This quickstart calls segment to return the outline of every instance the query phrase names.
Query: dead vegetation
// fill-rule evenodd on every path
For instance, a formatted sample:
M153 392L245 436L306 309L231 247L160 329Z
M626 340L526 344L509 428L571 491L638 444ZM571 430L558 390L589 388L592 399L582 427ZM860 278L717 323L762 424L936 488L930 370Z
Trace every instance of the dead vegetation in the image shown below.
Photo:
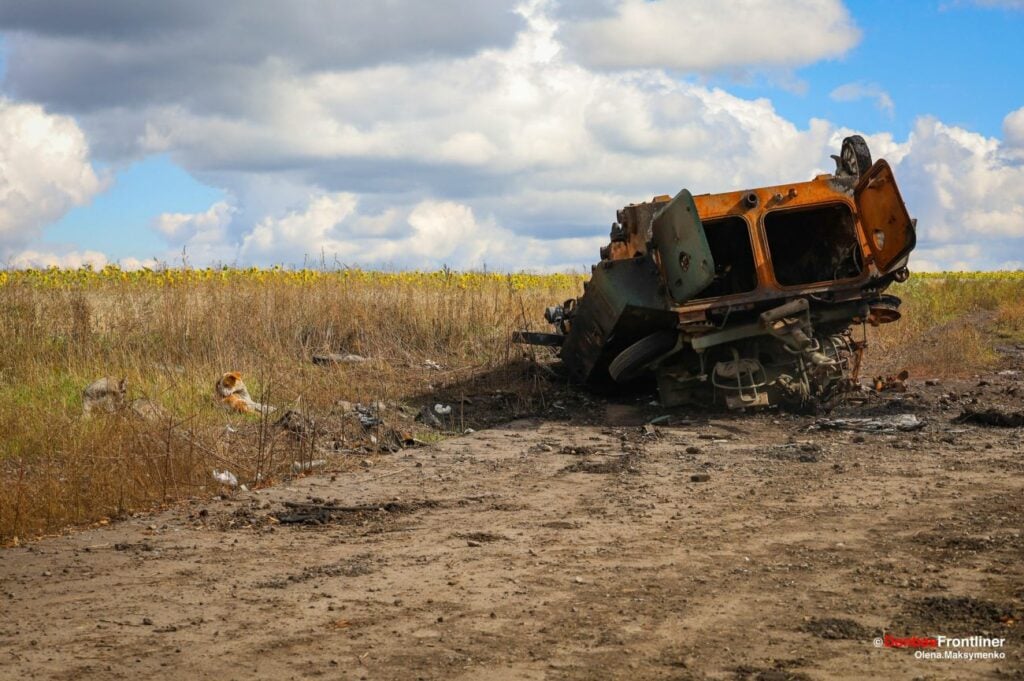
M338 278L200 281L158 286L139 282L44 286L10 280L0 287L0 528L0 541L11 542L77 524L98 522L185 497L218 494L223 488L212 476L213 469L230 471L246 486L268 485L289 475L370 465L376 456L550 405L550 387L563 383L546 370L523 370L522 353L543 352L510 344L511 331L525 327L544 329L540 314L546 303L579 295L579 277L533 277L525 287L512 277L482 276L468 283L454 275L447 277ZM991 278L949 276L915 278L891 290L904 298L903 320L870 332L864 377L910 369L911 380L969 373L994 361L998 346L1014 346L1024 335L1024 281L1017 277ZM216 406L213 384L227 371L241 371L255 401L278 407L274 414L232 414ZM83 417L83 389L101 377L126 380L125 408ZM426 409L437 423L416 419Z
M522 351L510 343L511 330L524 324L524 314L540 313L547 298L573 295L574 277L552 277L549 284L523 288L509 277L486 275L467 283L458 276L423 277L320 277L309 283L288 278L190 282L170 286L136 282L57 286L9 282L0 287L0 497L0 541L10 542L71 525L99 521L185 497L216 493L222 489L211 472L229 470L241 484L258 487L306 470L341 470L371 461L375 455L465 430L465 403L449 404L443 387L478 375L479 406L503 410L528 409L540 379L526 375L512 362ZM214 395L215 382L227 371L241 371L255 401L276 406L276 413L239 414L220 409ZM100 409L83 418L83 390L99 377L125 378L126 392L122 406L142 403L160 406L142 415L130 408ZM417 413L442 401L453 409L427 425L413 420ZM313 363L314 354L354 355L365 361Z

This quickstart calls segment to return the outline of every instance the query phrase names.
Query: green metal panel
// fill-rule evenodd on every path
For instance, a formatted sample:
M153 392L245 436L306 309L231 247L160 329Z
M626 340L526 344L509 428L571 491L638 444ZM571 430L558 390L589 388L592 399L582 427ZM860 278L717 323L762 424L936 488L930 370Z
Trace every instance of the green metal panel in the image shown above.
M691 194L684 188L662 209L653 218L653 242L659 254L667 286L673 300L678 304L686 302L708 286L714 278L714 263L708 242Z
M595 267L574 315L571 330L562 345L561 356L568 369L579 381L608 379L603 368L617 352L630 343L659 328L673 328L676 318L660 285L658 269L648 254L627 260L605 261ZM596 368L598 376L592 375Z

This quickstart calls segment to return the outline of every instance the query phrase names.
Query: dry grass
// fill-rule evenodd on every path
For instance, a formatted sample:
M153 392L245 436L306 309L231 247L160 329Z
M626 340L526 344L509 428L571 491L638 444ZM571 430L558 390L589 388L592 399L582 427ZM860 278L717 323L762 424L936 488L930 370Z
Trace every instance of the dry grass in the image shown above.
M879 373L893 373L906 367L914 377L945 377L969 374L994 363L997 358L996 345L1014 343L1024 329L1024 273L1015 272L997 273L947 273L931 275L916 275L906 283L893 286L888 292L903 298L902 319L897 323L869 330L868 370Z
M224 371L241 370L254 398L316 418L331 414L339 400L368 404L381 400L392 407L412 399L417 409L436 384L507 365L520 350L508 340L527 315L534 328L541 328L543 306L579 294L579 277L511 278L498 275L405 275L300 277L284 273L268 277L197 278L172 285L98 278L64 285L13 278L0 287L0 496L0 540L35 535L191 495L216 491L212 468L229 468L246 484L267 483L289 471L293 461L315 458L314 445L279 432L260 417L225 413L213 400L213 384ZM166 417L151 422L125 414L82 418L82 388L101 376L127 377L130 397L148 397L164 407ZM362 364L313 365L311 354L325 351L352 353L372 359ZM356 423L344 437L352 450L373 451L361 428ZM443 372L425 367L426 359L443 364ZM503 374L491 372L491 382L502 382Z
M464 275L452 273L410 274L248 272L101 276L51 272L23 275L0 273L0 472L0 541L29 537L216 490L210 469L229 468L246 484L266 484L287 473L292 462L316 456L315 443L281 434L260 417L227 414L212 402L213 383L226 370L242 371L255 398L318 418L332 414L339 400L420 407L440 384L486 373L495 388L508 388L519 376L501 370L523 351L509 342L510 332L526 323L541 330L543 307L580 294L580 276ZM992 324L1012 338L1024 333L1024 278L953 276L916 278L892 291L905 299L903 321L871 332L868 371L884 372L906 367L917 377L969 372L994 361ZM150 421L121 414L82 418L82 387L102 376L127 377L131 397L148 397L163 406L165 417ZM372 361L324 367L311 364L311 354L326 351L356 353ZM357 431L347 436L354 451L367 446ZM426 368L426 359L443 364L444 372ZM529 401L528 386L511 385Z

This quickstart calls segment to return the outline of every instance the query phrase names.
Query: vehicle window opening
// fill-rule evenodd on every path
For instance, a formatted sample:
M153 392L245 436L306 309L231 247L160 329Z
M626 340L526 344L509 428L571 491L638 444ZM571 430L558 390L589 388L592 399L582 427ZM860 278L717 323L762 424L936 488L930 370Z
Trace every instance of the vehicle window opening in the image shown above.
M733 216L725 218L702 221L705 232L715 266L715 277L711 284L698 294L696 298L708 298L754 291L757 285L757 276L748 225L743 218Z
M772 211L764 217L765 232L776 279L784 287L851 278L859 274L863 267L861 250L856 238L853 214L845 204L787 211Z

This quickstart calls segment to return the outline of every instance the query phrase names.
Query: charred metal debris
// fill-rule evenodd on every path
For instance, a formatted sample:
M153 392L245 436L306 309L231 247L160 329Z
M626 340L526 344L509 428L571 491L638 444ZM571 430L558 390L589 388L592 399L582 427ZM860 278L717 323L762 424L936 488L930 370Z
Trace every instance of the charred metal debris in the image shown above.
M898 321L900 299L884 293L891 283L909 278L908 258L916 243L916 221L909 216L888 163L883 159L874 162L862 137L853 135L843 141L835 172L802 182L741 191L693 196L686 190L620 209L582 296L546 310L545 316L555 333L519 332L517 342L558 346L563 364L574 379L588 384L623 385L648 376L656 380L662 405L721 404L733 409L778 405L798 409L829 407L857 385L867 326Z

